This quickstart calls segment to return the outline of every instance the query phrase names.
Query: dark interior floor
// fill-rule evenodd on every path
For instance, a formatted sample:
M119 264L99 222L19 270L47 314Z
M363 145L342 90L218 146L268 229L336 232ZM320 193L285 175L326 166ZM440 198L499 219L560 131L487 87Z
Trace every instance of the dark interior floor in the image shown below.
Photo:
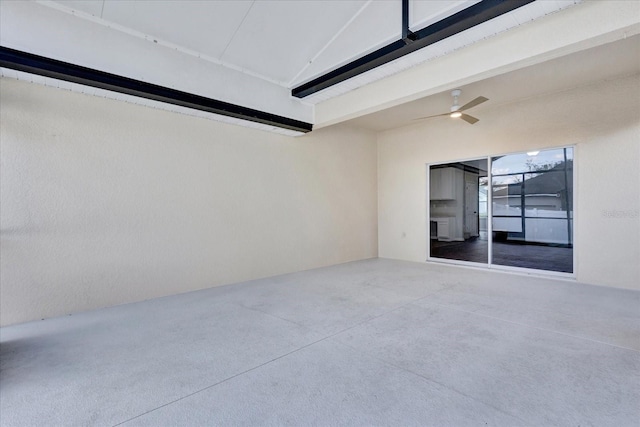
M493 264L516 267L571 273L573 272L573 248L533 245L493 241ZM472 238L461 242L448 242L431 240L431 257L482 263L486 264L488 260L488 241L477 238Z

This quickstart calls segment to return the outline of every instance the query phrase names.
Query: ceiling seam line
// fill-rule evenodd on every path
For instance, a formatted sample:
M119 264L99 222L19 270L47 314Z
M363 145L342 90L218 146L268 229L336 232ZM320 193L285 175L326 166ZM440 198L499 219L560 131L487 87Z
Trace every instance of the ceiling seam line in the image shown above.
M343 26L325 45L317 54L313 56L311 60L307 62L299 72L288 82L287 86L290 90L293 85L294 85L297 78L308 69L315 60L328 49L330 45L334 43L337 38L345 31L347 27L351 25L355 20L374 0L368 0Z
M223 58L228 48L243 24L250 11L253 7L255 3L255 0L252 1L252 2L245 13L241 21L237 27L233 34L227 43L225 47L220 55L220 61Z
M203 60L259 79L286 89L290 89L285 82L279 81L235 65L227 63L219 59L184 47L121 25L116 23L111 22L90 14L76 10L50 0L35 0L35 2L43 6L48 7L103 26L122 33L148 41L152 41L156 44Z

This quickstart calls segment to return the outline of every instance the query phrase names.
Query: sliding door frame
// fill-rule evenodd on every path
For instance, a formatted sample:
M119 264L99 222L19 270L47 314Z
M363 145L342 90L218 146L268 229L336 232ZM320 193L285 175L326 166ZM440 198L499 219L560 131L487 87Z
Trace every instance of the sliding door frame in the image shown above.
M534 149L541 151L569 148L573 149L572 178L572 211L571 230L572 252L572 273L547 270L508 266L493 263L493 191L492 158L498 156L505 156L525 153L528 151L517 151L470 158L428 163L426 165L426 222L427 226L426 245L427 262L447 264L516 273L529 275L548 276L572 280L576 280L577 252L577 242L579 238L576 233L578 221L577 207L578 194L577 188L578 151L574 144ZM487 230L488 258L486 263L475 262L441 258L431 257L431 208L430 185L431 167L468 161L483 160L487 160L487 177L488 181L487 202ZM523 211L526 206L522 206Z

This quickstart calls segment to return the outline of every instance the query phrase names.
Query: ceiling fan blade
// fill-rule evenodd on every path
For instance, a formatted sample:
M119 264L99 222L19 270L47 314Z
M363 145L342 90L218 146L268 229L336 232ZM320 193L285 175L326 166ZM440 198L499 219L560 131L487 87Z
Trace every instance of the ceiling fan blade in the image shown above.
M447 116L451 114L452 113L445 113L441 114L435 115L430 116L413 119L414 120L423 120L431 118L439 117L443 116Z
M469 109L487 101L488 101L488 98L481 96L480 96L469 102L457 110L459 111L463 111Z
M467 114L462 113L461 117L460 118L470 124L474 124L480 120L476 118Z

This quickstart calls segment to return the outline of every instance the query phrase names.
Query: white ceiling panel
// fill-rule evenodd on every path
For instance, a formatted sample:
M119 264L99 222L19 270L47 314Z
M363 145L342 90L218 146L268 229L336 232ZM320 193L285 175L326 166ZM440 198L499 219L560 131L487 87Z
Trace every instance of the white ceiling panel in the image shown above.
M401 34L402 15L401 2L397 0L375 0L370 2L345 30L331 43L321 55L300 74L290 86L293 87L305 82L358 58L400 38Z
M103 0L57 0L56 2L68 8L82 12L92 15L96 17L101 17L103 5Z
M438 1L430 0L411 0L409 4L409 25L411 30L415 31L425 27L454 14L481 1L482 0L456 0L448 1L442 0Z
M105 0L102 18L106 20L146 34L196 52L219 59L249 10L253 1L238 0L228 1L211 1L171 0L159 1L137 0Z
M283 83L292 79L305 64L330 41L334 34L339 31L362 6L365 1L326 1L318 0L296 1L273 1L256 1L247 15L241 27L232 40L222 58L224 62L232 63L242 68L257 72Z

